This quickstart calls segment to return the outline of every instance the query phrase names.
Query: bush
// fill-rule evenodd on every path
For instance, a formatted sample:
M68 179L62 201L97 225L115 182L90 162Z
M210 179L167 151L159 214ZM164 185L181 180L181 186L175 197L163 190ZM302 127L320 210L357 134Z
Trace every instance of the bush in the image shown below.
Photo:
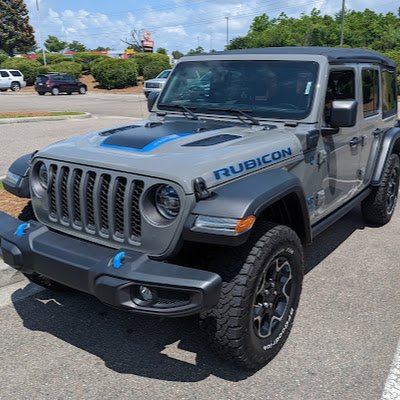
M105 60L109 58L108 56L101 54L86 52L81 52L79 53L75 53L74 57L74 61L81 64L82 66L82 70L85 71L91 71L91 68L94 63L97 62Z
M0 53L0 65L9 58L6 54Z
M169 58L167 55L156 53L137 53L132 57L136 62L138 65L138 71L139 75L144 75L144 67L149 64L153 62L158 61L164 63L165 67L163 69L170 69Z
M73 61L73 59L72 58L61 54L47 53L46 54L46 63L49 64L54 64L64 62ZM38 53L37 61L41 63L42 65L44 64L43 59L43 55L42 53Z
M166 69L170 69L170 65L165 63L165 62L158 60L156 60L144 66L143 71L143 76L144 80L155 78L159 73Z
M94 77L99 84L107 89L118 89L137 85L137 64L133 60L127 59L128 60L120 59L107 59L93 64L92 73Z
M2 63L2 68L9 69L15 69L20 70L23 75L27 85L33 85L36 78L40 71L43 66L37 61L29 60L21 58L9 58Z
M82 70L82 65L73 61L64 62L66 61L55 64L48 65L48 71L51 72L59 72L66 73L78 79L80 75Z

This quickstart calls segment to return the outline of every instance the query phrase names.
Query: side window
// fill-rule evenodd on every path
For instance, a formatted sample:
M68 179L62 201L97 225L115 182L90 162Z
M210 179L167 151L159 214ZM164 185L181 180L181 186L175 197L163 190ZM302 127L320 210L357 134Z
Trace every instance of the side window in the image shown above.
M379 74L378 70L370 69L362 69L362 79L363 101L363 109L364 117L366 118L376 114L379 112Z
M20 72L18 71L10 71L13 76L16 77L20 77L22 76Z
M0 71L0 76L3 77L9 77L10 76L8 72L6 71Z
M355 100L355 74L354 70L348 69L350 70L342 70L332 71L329 76L327 91L325 102L324 118L326 123L330 124L330 112L333 100Z
M392 115L395 115L397 111L396 92L396 76L395 71L384 70L382 73L382 77L383 109L383 118L386 118Z

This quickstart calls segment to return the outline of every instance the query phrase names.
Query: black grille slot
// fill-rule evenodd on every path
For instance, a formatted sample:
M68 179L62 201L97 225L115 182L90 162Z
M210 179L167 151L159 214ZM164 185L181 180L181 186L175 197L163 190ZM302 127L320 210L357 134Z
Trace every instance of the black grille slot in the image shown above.
M141 231L141 218L139 205L139 201L142 194L144 185L142 181L136 180L132 182L133 188L131 203L131 236L134 240L140 237Z
M141 243L141 224L140 201L144 191L144 181L123 176L119 176L107 171L88 170L83 167L75 167L71 165L49 164L49 178L48 200L49 219L73 230L83 232L91 236L97 236L117 243Z
M89 229L94 229L95 225L94 210L94 188L96 176L97 175L93 172L89 172L87 177L86 192L86 196L87 218L87 224Z
M126 178L121 177L116 179L115 200L115 234L120 237L124 237L124 230L125 226L124 217L124 201L126 189L127 182Z

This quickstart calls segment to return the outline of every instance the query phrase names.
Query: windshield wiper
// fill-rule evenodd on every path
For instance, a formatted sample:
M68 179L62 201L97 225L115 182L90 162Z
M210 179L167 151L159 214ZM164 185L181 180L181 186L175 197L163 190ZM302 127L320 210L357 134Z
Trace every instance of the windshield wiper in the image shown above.
M184 116L188 118L187 114L189 114L192 119L197 120L199 119L197 115L189 108L183 105L173 104L161 104L161 106L173 108L179 109L183 111Z
M248 114L249 113L253 111L251 110L245 110L229 108L209 108L206 110L211 111L222 111L237 115L238 117L242 122L249 123L249 122L249 120L251 125L260 125L260 121ZM248 121L246 121L243 117L247 119Z

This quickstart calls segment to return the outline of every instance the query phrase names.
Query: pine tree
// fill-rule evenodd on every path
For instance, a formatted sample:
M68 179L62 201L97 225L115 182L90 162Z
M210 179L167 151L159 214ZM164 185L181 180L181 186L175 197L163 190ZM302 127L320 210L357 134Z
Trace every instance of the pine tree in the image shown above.
M36 46L33 27L30 25L27 7L23 0L0 0L0 49L12 56L17 52L25 52L34 50Z

